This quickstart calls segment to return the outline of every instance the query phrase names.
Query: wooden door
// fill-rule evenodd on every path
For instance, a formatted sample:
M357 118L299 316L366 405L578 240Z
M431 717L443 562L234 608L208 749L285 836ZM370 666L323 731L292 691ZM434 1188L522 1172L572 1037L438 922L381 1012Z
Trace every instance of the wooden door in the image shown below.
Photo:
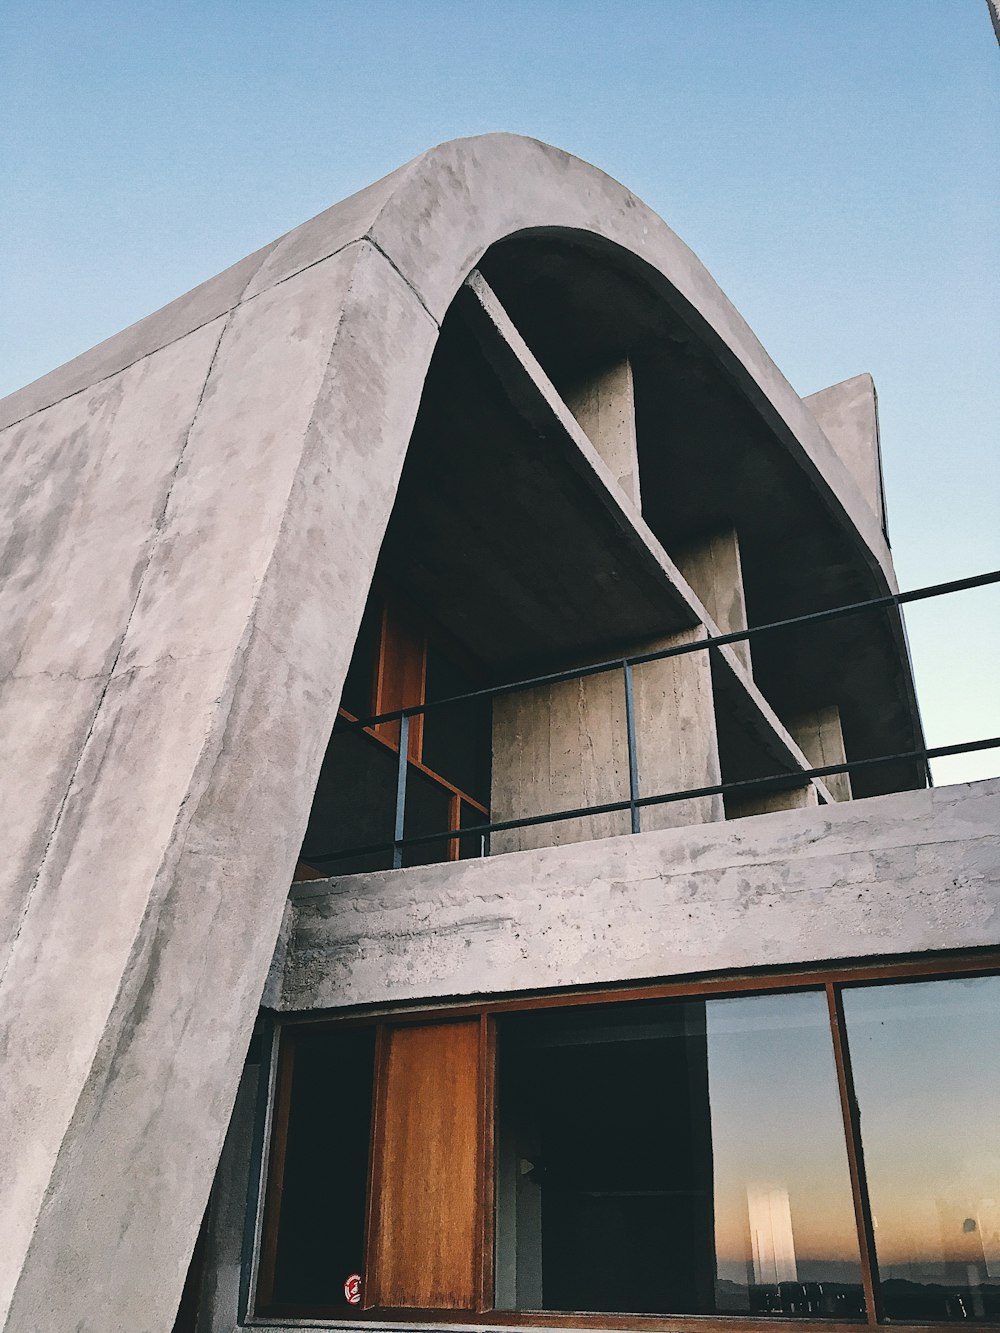
M390 1307L475 1309L481 1248L479 1233L479 1139L483 1107L480 1021L478 1019L384 1028L375 1133L370 1232L369 1280L366 1284L366 1305L383 1308Z

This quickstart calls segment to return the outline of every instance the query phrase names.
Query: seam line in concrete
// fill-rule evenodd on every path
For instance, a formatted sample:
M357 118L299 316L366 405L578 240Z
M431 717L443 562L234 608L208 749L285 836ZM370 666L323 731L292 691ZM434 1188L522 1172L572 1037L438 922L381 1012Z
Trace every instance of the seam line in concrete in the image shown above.
M78 774L86 756L108 691L116 675L117 668L163 528L175 484L192 433L199 414L224 335L231 321L232 309L225 317L207 369L191 421L185 433L154 529L145 564L137 583L136 592L103 687L91 717L90 723L51 826L44 850L39 858L37 869L31 884L0 975L0 987L2 987L50 851L57 834Z
M440 329L440 322L435 316L427 305L420 293L409 279L392 258L373 237L369 231L361 239L368 242L383 258L396 273L416 298L436 327Z
M367 237L356 237L319 259L298 269L248 297L244 295L256 278L266 258L248 279L236 301L230 305L173 337L168 339L113 370L90 381L86 384L32 410L0 427L0 434L29 420L33 417L114 378L219 319L228 319L236 309L255 300L300 274L363 241ZM61 367L56 367L47 374L56 374Z

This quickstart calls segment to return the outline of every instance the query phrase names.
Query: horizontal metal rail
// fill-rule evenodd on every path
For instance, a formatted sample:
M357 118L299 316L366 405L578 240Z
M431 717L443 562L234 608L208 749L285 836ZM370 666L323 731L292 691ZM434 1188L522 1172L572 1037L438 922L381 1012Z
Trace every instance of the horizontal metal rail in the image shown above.
M382 724L399 721L400 733L393 839L335 851L301 853L302 858L314 866L390 853L393 868L401 868L405 849L472 837L479 839L482 855L488 855L491 834L628 810L633 834L641 830L641 810L654 806L720 795L801 787L813 780L887 763L920 761L925 765L932 759L1000 747L1000 737L936 747L922 747L888 755L859 758L839 763L652 795L641 796L639 786L632 667L749 640L760 634L837 619L1000 583L1000 569L986 573L792 617L733 632L691 640L666 648L625 656L485 688L338 724L338 732L369 729ZM404 837L409 720L429 711L593 676L617 670L623 671L629 768L629 792L628 799Z
M926 599L1000 583L1000 569L987 573L809 613L740 630L694 640L662 649L622 656L583 666L523 679L409 706L339 725L338 731L359 730L471 701L485 700L526 690L663 660L693 652L712 649L748 640L758 635L802 625L814 624L875 610L895 607Z
M866 757L842 763L689 789L564 810L516 819L499 821L436 833L415 835L324 854L302 854L309 864L326 863L393 852L395 869L401 865L401 852L407 848L470 837L487 838L494 833L587 817L730 793L765 788L797 787L811 780L886 763L919 760L925 761L1000 747L1000 736L945 746L919 748L886 756Z

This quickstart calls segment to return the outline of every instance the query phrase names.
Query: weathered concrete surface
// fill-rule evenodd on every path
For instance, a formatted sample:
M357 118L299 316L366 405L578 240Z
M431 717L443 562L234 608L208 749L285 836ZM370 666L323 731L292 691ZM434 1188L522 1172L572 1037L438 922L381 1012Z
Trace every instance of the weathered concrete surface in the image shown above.
M630 785L623 673L615 671L502 696L494 701L491 818L498 821L628 800ZM640 796L716 785L721 782L710 664L707 652L687 654L637 666L632 673ZM497 853L560 845L629 832L631 814L626 810L494 833L491 848ZM642 828L672 827L724 818L721 795L663 804L641 809ZM705 636L705 630L692 630L642 648L651 651Z
M0 800L0 826L5 852L0 869L0 975L6 963L36 874L57 819L64 793L64 775L73 770L120 650L123 629L137 596L148 556L148 543L162 516L173 478L224 324L216 320L152 358L50 410L44 419L12 428L3 438L3 466L11 482L0 490L0 564L7 575L0 583L0 715L5 717L4 746L11 773L23 779ZM134 454L137 436L144 440L141 467Z
M839 708L835 704L795 717L789 720L789 730L813 767L818 768L847 762ZM835 800L844 801L852 799L850 772L829 775L824 781Z
M641 511L641 502L635 412L633 372L629 361L625 360L612 366L566 395L567 405L622 489L636 509Z
M161 446L138 414L117 445L112 412L96 420L85 393L36 419L13 443L44 468L50 493L72 506L83 449L105 456L113 489L115 465L135 478L137 512L121 541L135 568L108 618L103 651L85 665L99 677L80 711L78 752L49 774L48 808L54 812L29 893L15 885L7 915L20 922L0 991L0 1026L5 1074L0 1090L0 1134L13 1187L3 1195L0 1291L10 1330L169 1329L229 1112L322 757L437 330L412 292L376 249L361 243L239 307L224 327L180 341L123 376L145 375L153 387L143 409L155 410L172 381L189 414L183 429L166 416ZM92 525L93 560L65 563L64 597L86 642L96 570L119 556ZM31 631L48 594L45 548L51 529L41 525L22 542L19 568L38 573L21 588ZM47 693L75 639L69 634L31 662ZM54 723L44 714L33 743L44 753ZM36 719L17 698L17 724L29 728Z
M268 1075L258 1062L248 1063L244 1070L215 1178L207 1220L204 1280L200 1295L198 1325L200 1333L231 1333L240 1326L241 1295L246 1279L243 1248L253 1167L253 1135L256 1106L261 1078Z
M748 628L746 605L738 536L734 529L713 534L698 543L678 552L675 557L678 567L723 634L738 632ZM733 651L748 673L752 672L751 645L748 639L730 645Z
M495 859L351 877L295 887L296 920L285 967L282 1006L296 1010L624 981L734 969L995 945L1000 941L1000 780L994 780L767 815L744 821L668 830L527 852Z
M863 373L809 396L803 400L857 483L862 494L885 532L886 520L880 451L877 397L871 374Z

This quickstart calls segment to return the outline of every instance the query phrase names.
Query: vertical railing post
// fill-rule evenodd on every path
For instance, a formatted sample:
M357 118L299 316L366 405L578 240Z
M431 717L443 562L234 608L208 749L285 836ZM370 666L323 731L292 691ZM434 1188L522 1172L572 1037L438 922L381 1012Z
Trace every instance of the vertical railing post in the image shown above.
M641 813L637 803L639 796L639 782L638 771L633 682L631 662L624 660L623 664L629 773L629 794L631 825L631 833L641 832Z
M402 848L401 843L404 836L406 784L407 778L408 756L409 718L405 713L400 719L399 746L396 793L393 857L393 868L397 869L402 867Z

